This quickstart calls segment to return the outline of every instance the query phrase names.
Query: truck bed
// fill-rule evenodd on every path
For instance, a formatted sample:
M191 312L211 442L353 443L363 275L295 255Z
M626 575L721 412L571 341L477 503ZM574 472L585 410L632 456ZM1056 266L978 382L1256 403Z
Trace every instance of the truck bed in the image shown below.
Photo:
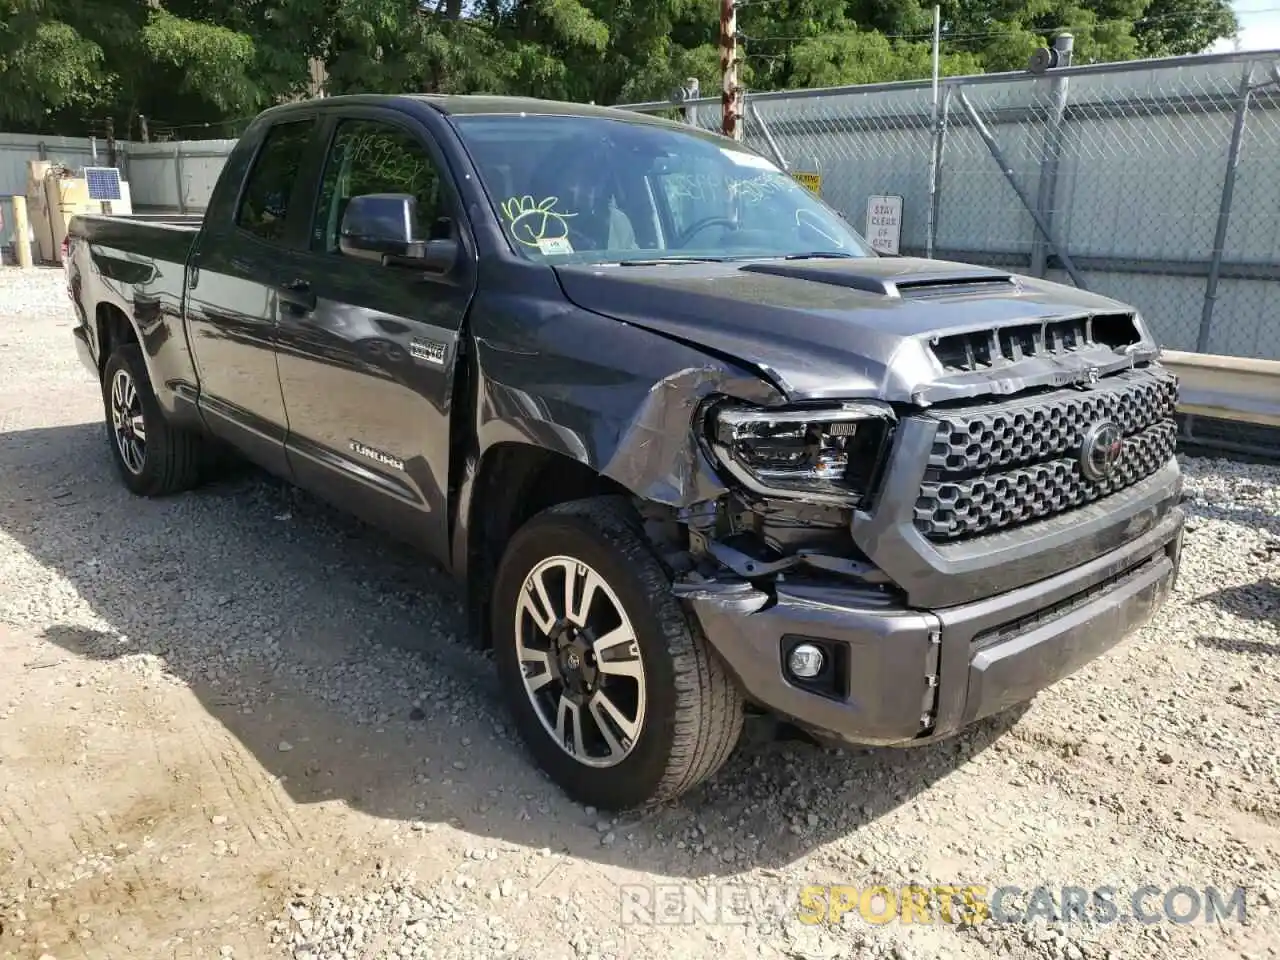
M136 211L130 215L109 217L108 219L127 220L176 226L199 226L203 220L203 214L184 214L167 211L158 211L140 212Z
M183 383L195 390L196 376L181 323L188 261L201 229L202 218L189 216L115 216L83 215L74 217L69 225L66 268L71 296L80 307L76 336L87 364L100 371L107 358L102 345L121 324L133 324L142 343L151 351L148 367L154 383ZM154 354L161 343L171 343L159 361ZM167 413L173 409L171 395L162 390Z
M127 216L76 215L69 226L69 236L86 239L91 245L119 249L134 253L141 253L171 262L185 262L187 250L183 249L181 259L175 257L175 239L182 237L181 243L188 247L199 231L204 217L196 215L162 214L143 214ZM136 244L142 244L145 249L137 249ZM162 246L154 247L157 242Z

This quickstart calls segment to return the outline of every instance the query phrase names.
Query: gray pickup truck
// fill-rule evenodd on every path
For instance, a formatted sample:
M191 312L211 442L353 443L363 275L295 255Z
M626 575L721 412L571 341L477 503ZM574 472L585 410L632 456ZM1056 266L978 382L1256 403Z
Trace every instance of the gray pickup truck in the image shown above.
M834 211L761 156L726 138L618 110L521 99L435 96L354 96L291 104L262 113L236 145L198 225L83 216L72 223L66 276L79 318L75 344L102 389L109 444L124 485L141 496L173 495L200 482L214 449L227 447L417 546L464 581L475 642L491 647L516 726L541 767L579 801L614 809L677 796L715 772L734 749L746 709L766 709L823 742L908 746L928 743L1029 698L1115 644L1163 602L1178 572L1183 520L1175 445L1176 382L1135 310L1094 294L989 268L876 254Z

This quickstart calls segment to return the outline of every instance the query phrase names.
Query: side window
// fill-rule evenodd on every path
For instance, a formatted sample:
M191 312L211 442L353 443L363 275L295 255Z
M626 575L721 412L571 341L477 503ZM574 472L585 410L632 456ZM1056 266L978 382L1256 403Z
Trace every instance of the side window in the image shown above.
M411 134L397 126L377 121L347 120L339 124L326 162L312 234L312 249L333 253L338 251L338 236L346 203L354 196L383 193L408 194L416 198L417 236L424 239L441 237L444 227L437 222L447 215L442 199L441 178L428 153Z
M284 238L291 191L300 174L306 148L313 126L312 120L279 123L270 129L251 170L236 218L238 226L268 241L281 242Z

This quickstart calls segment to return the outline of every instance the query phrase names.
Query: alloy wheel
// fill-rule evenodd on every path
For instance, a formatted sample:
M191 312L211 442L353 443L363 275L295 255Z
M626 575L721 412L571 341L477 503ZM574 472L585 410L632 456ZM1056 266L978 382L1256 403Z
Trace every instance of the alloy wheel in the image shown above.
M126 369L118 369L111 380L110 406L113 434L125 468L134 475L141 474L145 463L146 445L146 433L141 401L135 380Z
M645 675L634 628L614 590L595 569L577 559L556 555L539 562L525 577L516 607L514 636L525 689L544 728L560 748L580 763L594 767L612 767L628 757L643 730L646 704Z

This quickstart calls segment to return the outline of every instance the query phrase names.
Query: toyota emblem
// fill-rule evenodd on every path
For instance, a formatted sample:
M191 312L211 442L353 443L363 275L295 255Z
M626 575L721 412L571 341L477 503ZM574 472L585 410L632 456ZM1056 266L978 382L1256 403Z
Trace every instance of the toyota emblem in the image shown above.
M1095 482L1105 480L1113 474L1120 461L1124 447L1123 435L1119 426L1115 422L1105 421L1094 425L1085 433L1080 455L1080 466L1085 477Z

